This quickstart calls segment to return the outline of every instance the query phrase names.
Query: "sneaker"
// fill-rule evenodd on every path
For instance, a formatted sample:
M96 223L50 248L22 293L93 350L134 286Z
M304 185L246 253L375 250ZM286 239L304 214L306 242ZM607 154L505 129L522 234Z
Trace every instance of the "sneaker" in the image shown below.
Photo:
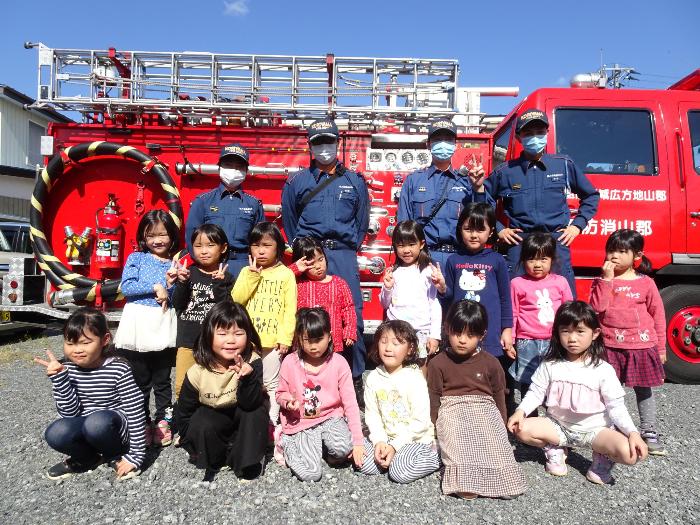
M153 432L153 443L157 446L164 447L170 445L172 442L172 434L171 429L169 424L166 420L162 420L157 423L156 427Z
M610 484L613 478L612 477L611 472L615 464L611 459L604 455L593 451L592 460L592 464L586 474L586 478L591 482L597 484Z
M277 425L274 430L274 442L273 457L277 464L283 467L286 467L286 462L284 457L284 453L281 442L282 430L282 425Z
M70 458L67 459L55 465L48 469L47 473L48 479L57 480L66 478L76 474L89 472L93 470L103 462L101 458L89 463L81 463Z
M652 455L664 456L667 455L667 451L660 441L658 433L655 431L643 431L641 436L647 445L649 454Z
M567 455L564 448L555 446L545 446L544 450L546 458L546 462L545 469L547 473L556 476L565 476L568 472L568 468L566 464Z
M252 481L260 477L264 473L265 469L265 459L264 456L260 462L242 469L239 478L239 482L247 483Z

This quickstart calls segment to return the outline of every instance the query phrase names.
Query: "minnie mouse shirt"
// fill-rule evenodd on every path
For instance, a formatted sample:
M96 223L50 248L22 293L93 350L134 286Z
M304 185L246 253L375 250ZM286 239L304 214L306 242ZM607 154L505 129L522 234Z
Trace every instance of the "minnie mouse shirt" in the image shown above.
M280 368L279 383L276 393L276 401L281 407L282 432L288 436L315 426L329 419L346 417L352 435L353 445L362 445L364 441L361 425L360 414L353 385L351 371L346 361L340 354L333 352L316 373L305 370L297 352L287 355ZM287 401L298 400L301 408L295 411L286 410Z
M500 341L502 329L513 327L513 318L510 291L510 281L506 262L503 256L489 248L485 248L477 252L462 251L449 257L444 273L446 282L446 292L441 296L451 304L467 299L479 302L485 307L488 317L488 331L481 347L496 357L504 354Z

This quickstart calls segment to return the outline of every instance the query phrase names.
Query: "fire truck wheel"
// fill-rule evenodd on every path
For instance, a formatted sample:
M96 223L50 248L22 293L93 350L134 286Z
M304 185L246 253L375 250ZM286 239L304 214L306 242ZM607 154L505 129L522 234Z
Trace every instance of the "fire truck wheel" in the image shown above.
M688 285L675 285L662 289L660 293L664 304L667 327L667 360L665 367L667 380L677 383L688 384L700 384L700 286Z

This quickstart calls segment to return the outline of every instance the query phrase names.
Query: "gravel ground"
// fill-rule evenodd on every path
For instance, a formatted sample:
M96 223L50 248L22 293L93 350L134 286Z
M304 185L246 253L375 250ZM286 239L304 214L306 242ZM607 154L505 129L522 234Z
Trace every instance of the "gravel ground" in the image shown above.
M700 435L698 431L697 408L700 386L666 384L658 393L659 422L670 455L665 458L651 458L637 467L616 466L614 486L599 487L587 482L583 476L590 462L590 452L570 455L570 474L563 479L545 475L541 452L518 444L515 455L524 468L528 482L528 493L513 501L489 500L462 501L440 494L438 474L405 486L393 484L384 477L367 477L353 473L350 468L332 469L326 465L322 482L304 485L274 463L270 463L263 478L243 484L230 472L220 473L213 483L201 483L202 473L186 463L186 452L172 447L150 452L146 469L139 478L119 483L105 466L86 474L55 482L45 476L46 469L63 458L48 448L43 439L44 428L56 417L49 384L41 368L30 364L30 358L45 348L61 351L61 338L56 335L34 339L0 339L0 493L0 523L14 524L123 523L159 523L218 524L247 522L272 523L563 523L571 524L626 523L676 523L691 524L700 522ZM627 400L634 417L636 413L631 392Z

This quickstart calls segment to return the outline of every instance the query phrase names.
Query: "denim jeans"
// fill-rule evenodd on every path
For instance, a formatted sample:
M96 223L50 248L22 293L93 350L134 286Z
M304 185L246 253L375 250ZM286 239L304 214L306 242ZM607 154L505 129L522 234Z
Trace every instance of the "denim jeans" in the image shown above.
M517 357L507 372L519 383L529 385L531 381L532 376L541 362L542 358L549 348L550 340L516 339L516 345Z
M120 434L123 423L122 417L118 412L110 410L101 410L86 416L67 417L59 419L50 424L45 433L45 439L50 447L69 456L76 461L82 463L88 463L97 460L99 455L109 459L119 457L128 450L128 444L123 443Z

